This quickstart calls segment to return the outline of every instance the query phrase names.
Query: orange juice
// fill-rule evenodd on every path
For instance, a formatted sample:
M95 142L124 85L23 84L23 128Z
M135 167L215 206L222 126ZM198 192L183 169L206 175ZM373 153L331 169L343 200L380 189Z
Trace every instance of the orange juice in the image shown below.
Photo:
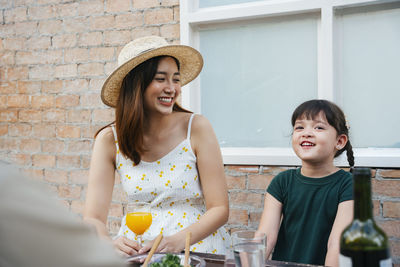
M126 224L128 228L136 234L138 235L142 235L150 226L152 222L152 216L150 212L135 212L131 213L126 214Z

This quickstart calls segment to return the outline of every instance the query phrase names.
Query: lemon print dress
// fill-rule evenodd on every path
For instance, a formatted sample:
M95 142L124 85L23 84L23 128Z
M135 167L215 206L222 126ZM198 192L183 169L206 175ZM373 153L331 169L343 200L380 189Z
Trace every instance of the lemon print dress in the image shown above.
M192 114L189 121L187 134L187 138L184 140L166 155L154 162L146 162L142 160L137 166L129 159L124 157L119 151L117 142L116 168L121 178L122 185L130 200L151 202L153 221L151 226L143 235L143 241L155 239L160 232L165 236L172 235L198 221L205 212L204 200L200 184L200 181L196 163L196 157L191 147L190 138L191 125L194 114ZM221 254L225 254L225 248L229 246L229 233L222 227L206 238L190 247L190 251ZM125 218L123 216L118 236L125 236L132 240L136 240L135 234L129 230L125 223ZM114 125L113 130L115 141L116 139L116 133Z

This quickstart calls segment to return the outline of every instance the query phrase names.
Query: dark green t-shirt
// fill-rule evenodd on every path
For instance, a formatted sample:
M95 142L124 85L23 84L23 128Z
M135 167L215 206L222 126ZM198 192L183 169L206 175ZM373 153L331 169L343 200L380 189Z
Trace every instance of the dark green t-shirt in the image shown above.
M277 175L272 181L266 191L283 204L282 211L283 217L272 259L293 262L324 265L325 260L328 240L336 215L338 206L341 202L353 199L352 180L351 174L342 170L328 176L320 178L312 178L301 175L300 168L285 171Z

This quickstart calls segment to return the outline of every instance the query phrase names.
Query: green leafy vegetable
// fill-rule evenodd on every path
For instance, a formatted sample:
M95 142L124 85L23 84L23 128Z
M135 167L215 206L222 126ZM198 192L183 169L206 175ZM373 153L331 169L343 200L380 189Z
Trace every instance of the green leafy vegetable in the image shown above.
M161 262L156 262L149 265L151 267L183 267L180 263L180 259L178 256L171 254L165 254L167 255L162 258Z

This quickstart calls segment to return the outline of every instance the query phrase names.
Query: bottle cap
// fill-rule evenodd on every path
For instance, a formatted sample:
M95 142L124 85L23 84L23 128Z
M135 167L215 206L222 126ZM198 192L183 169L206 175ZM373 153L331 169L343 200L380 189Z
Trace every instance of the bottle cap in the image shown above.
M354 176L365 176L370 177L371 175L371 169L366 167L354 167L352 170L353 177Z

